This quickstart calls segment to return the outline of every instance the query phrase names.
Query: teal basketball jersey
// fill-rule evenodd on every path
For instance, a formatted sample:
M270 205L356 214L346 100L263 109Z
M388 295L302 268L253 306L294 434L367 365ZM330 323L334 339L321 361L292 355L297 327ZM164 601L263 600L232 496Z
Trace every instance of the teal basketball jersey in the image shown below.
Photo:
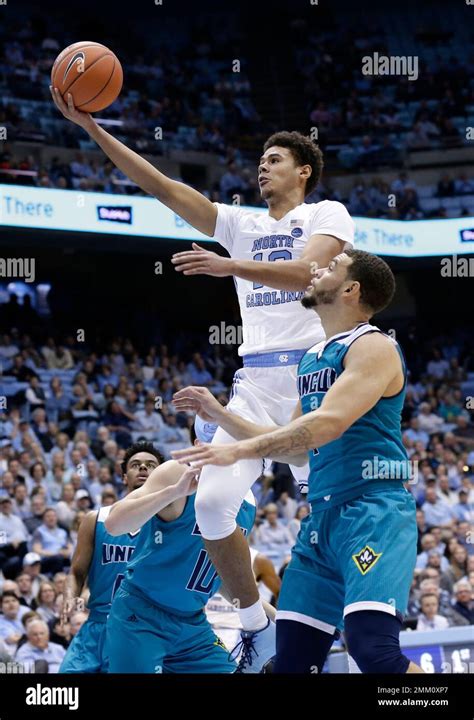
M141 529L138 541L133 557L127 566L123 588L141 596L163 609L176 613L193 614L203 609L208 600L216 591L220 584L220 580L207 554L195 517L195 495L187 497L184 510L180 517L173 521L167 522L155 515ZM247 536L254 523L256 510L254 496L250 492L243 502L236 519L237 524Z
M375 487L375 483L384 484L391 480L402 482L410 479L408 457L402 441L401 428L401 413L405 397L406 379L406 369L402 353L397 343L382 332L396 346L401 359L405 381L402 390L394 396L380 399L375 406L360 418L337 439L309 452L310 469L308 499L314 512L349 500ZM303 415L320 407L327 392L344 370L343 361L351 345L359 338L368 333L381 332L378 328L368 323L362 323L351 331L338 334L310 348L300 361L297 380ZM347 397L348 406L352 400Z
M105 523L112 506L101 507L97 515L94 542L94 550L88 574L88 584L90 591L90 598L87 606L96 620L101 618L96 616L103 616L104 622L109 611L113 597L124 577L125 569L133 554L139 536L139 532L113 536L106 530Z

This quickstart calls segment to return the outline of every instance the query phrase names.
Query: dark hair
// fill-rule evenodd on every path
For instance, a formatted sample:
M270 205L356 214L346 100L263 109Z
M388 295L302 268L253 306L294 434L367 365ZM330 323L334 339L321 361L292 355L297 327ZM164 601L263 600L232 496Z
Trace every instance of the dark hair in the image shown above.
M376 255L361 250L350 249L345 252L351 258L352 262L348 269L348 278L356 280L360 283L360 303L365 306L374 314L381 311L390 304L395 292L395 278L388 264L382 259Z
M140 441L133 444L127 449L121 464L122 475L126 475L128 463L133 456L141 452L146 452L154 456L158 461L160 465L164 462L164 458L160 452L156 449L152 443L144 441Z
M7 590L3 592L3 593L0 601L2 604L4 599L10 597L14 597L19 603L19 599L15 592L12 590Z
M36 467L39 466L42 468L43 475L46 475L46 469L43 463L39 461L36 461L30 466L29 471L30 475L32 475Z
M281 131L270 136L264 144L263 151L266 152L270 147L275 146L283 147L289 149L296 165L310 165L312 169L312 173L306 182L305 195L310 194L316 187L320 180L324 163L322 151L310 138L296 131Z
M437 595L435 594L437 593L429 592L425 592L427 593L423 593L420 598L420 606L424 598L431 597L435 597L439 604L439 600Z

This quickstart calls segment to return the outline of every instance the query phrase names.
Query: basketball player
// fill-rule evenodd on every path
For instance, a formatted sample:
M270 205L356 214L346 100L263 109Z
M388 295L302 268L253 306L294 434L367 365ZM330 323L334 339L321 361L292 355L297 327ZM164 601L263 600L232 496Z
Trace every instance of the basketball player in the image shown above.
M114 598L107 625L106 651L110 673L230 673L236 671L237 665L206 619L204 608L208 600L219 588L220 580L204 548L194 509L194 498L199 472L192 468L185 468L174 460L163 463L150 474L144 485L113 505L105 526L113 536L141 529L134 554L125 571L125 577ZM249 491L237 516L239 531L244 535L250 531L255 517L255 500Z
M278 132L268 139L258 166L258 177L261 195L268 206L268 212L259 213L235 206L213 203L197 191L166 176L99 126L89 114L76 110L70 93L65 102L56 88L51 88L53 99L64 116L84 128L118 168L145 191L154 196L200 232L218 241L231 256L224 257L193 244L193 250L173 257L176 269L188 275L203 274L219 277L234 276L241 311L244 341L239 350L244 367L236 373L228 410L257 423L282 425L289 422L296 397L296 366L308 347L324 337L320 321L316 313L310 318L305 316L300 300L317 267L326 267L331 259L353 243L354 224L343 204L333 201L305 204L305 197L318 185L323 165L323 154L309 139L296 132ZM196 501L196 515L208 552L231 597L238 600L242 625L246 634L256 634L254 663L246 671L258 672L269 658L274 642L274 628L268 621L252 574L248 545L237 526L236 515L247 492L260 473L261 461L241 458L235 471L205 467L201 474ZM223 428L218 428L213 441L218 444L232 443L233 439Z
M223 409L221 414L214 406L210 414L226 432L240 441L232 445L205 445L172 453L175 458L198 467L205 465L232 465L243 458L288 457L309 451L310 471L308 498L312 512L303 523L283 580L277 614L277 653L273 672L320 673L334 638L344 628L349 652L362 672L395 673L422 672L400 652L399 634L415 566L417 537L414 499L402 482L410 477L407 456L401 437L401 412L405 396L406 370L399 344L369 323L370 318L390 304L395 288L394 276L384 260L366 252L350 250L335 257L326 269L318 270L303 298L303 307L319 311L327 340L313 345L299 362L298 373L299 402L292 422L280 429L258 426ZM251 659L253 637L248 638L247 654Z
M59 673L107 673L104 651L105 627L113 597L123 579L125 568L135 548L139 532L125 533L118 537L113 537L108 533L105 525L111 506L87 513L79 528L77 545L71 562L71 572L68 577L62 613L63 623L81 604L81 594L87 581L90 593L88 604L89 617L72 641L60 668ZM127 450L122 463L123 481L129 493L141 487L145 482L148 476L164 459L151 443L140 442L133 445Z

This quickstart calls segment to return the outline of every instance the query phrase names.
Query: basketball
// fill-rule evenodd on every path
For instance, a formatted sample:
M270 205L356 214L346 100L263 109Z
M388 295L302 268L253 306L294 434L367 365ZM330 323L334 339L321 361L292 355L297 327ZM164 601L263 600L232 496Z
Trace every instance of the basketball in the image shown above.
M53 65L51 75L51 83L53 87L57 87L66 103L68 93L72 94L75 107L84 112L96 112L104 109L114 102L121 90L123 82L123 73L121 65L115 54L102 44L85 41L73 44L64 49L56 59Z

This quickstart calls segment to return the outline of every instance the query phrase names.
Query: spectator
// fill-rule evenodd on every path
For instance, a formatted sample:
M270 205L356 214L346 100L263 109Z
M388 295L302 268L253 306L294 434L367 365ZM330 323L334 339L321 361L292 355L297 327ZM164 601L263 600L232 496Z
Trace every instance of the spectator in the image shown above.
M60 596L64 594L66 588L67 578L67 573L59 572L54 575L53 581L54 587L56 594L56 596Z
M431 553L440 554L436 546L436 537L431 533L426 533L421 539L422 552L417 556L416 567L417 569L424 570L428 565L429 558ZM447 570L449 566L448 560L443 556L441 561L442 567L442 571Z
M295 519L297 508L297 501L293 498L290 497L288 492L285 491L281 493L279 498L276 504L278 509L279 515L283 522L287 525L291 520Z
M56 506L56 511L59 525L68 531L69 531L77 511L75 500L75 495L74 486L70 483L65 483L63 486L61 499Z
M452 525L453 515L451 508L447 505L445 501L438 497L437 492L435 487L426 487L425 500L421 509L423 510L428 527L436 526L445 527L449 527Z
M462 522L462 521L474 524L474 503L468 501L468 491L462 488L458 493L459 501L453 505L452 510L454 516L456 520Z
M453 605L453 609L467 620L470 625L474 625L474 601L472 595L472 587L469 581L464 579L462 579L455 583L453 590L455 595L456 601Z
M117 444L122 448L127 447L131 442L131 433L129 429L131 423L128 414L120 404L113 399L109 404L103 419L105 425L109 431L114 434Z
M439 608L438 612L448 620L449 626L464 626L468 624L465 618L455 611L451 605L450 594L445 590L440 589L439 584L439 577L423 579L420 583L419 591L421 597L425 594L434 594L438 598ZM418 615L420 607L418 602L415 614Z
M118 499L117 493L112 489L106 489L102 492L101 499L101 503L100 503L102 507L106 507L114 504Z
M23 572L29 575L31 579L31 590L35 598L38 594L41 582L46 581L47 577L40 573L41 567L41 558L36 552L31 552L26 554L23 560Z
M47 581L41 583L39 591L37 596L36 603L37 604L36 611L45 622L49 622L58 617L55 606L57 594L53 583Z
M17 483L14 487L13 505L12 512L23 521L31 515L31 503L28 497L28 492L24 483Z
M37 553L41 558L41 562L42 570L47 573L53 573L62 571L65 566L69 563L72 551L72 546L67 536L66 531L62 528L58 527L56 511L52 508L47 508L43 515L43 522L34 533L32 545L33 552Z
M142 437L150 441L156 441L160 432L164 426L164 422L160 414L155 411L155 402L151 399L146 399L144 410L137 411L134 415L133 427L135 440L138 440L138 437Z
M87 490L83 489L78 489L75 494L75 501L77 508L77 512L87 512L92 509L93 505L90 495ZM71 527L74 525L75 520L73 520Z
M29 386L25 392L25 398L29 405L35 408L44 408L46 400L46 395L40 384L40 379L36 376L32 376L29 381Z
M63 346L55 347L53 342L53 347L43 348L43 354L45 357L48 369L66 370L74 368L74 363L70 351Z
M437 197L450 197L454 196L455 192L455 184L453 180L446 172L441 178L438 183L437 190Z
M440 380L446 375L449 370L449 362L442 357L441 353L438 349L434 349L432 353L432 361L431 359L427 366L427 371L429 375L438 380Z
M417 631L438 630L445 629L449 627L448 619L438 614L439 606L437 595L433 593L427 593L421 596L420 604L421 608L421 613L418 619L416 629Z
M31 503L31 516L26 518L24 523L28 533L32 536L43 521L43 517L46 507L46 503L44 494L39 493L32 496Z
M75 637L78 633L81 628L88 619L89 613L84 611L76 611L71 615L70 620L70 625L71 639Z
M12 500L7 496L0 496L0 568L6 578L12 578L16 576L21 568L22 559L27 551L27 542L28 536L26 528L22 520L17 516L13 514L13 509Z
M431 411L430 403L424 402L420 404L420 413L418 416L419 424L419 428L430 434L437 432L441 429L444 423L442 418Z
M20 604L28 608L29 609L36 610L36 598L32 589L33 581L30 574L24 571L22 571L16 579L19 590L19 594Z
M297 536L299 532L301 526L301 522L304 518L308 516L310 511L309 507L305 502L297 508L295 516L288 524L288 529L291 534L293 539L293 543L296 542Z
M454 548L450 564L447 569L442 573L440 586L451 593L456 582L467 575L467 553L466 548L461 545L458 545Z
M67 650L71 641L71 630L69 622L63 622L60 617L54 617L48 624L50 631L50 641L59 645Z
M77 543L78 533L80 525L83 519L87 513L84 511L78 510L77 514L73 522L70 533L70 536L73 548L73 552L75 550Z
M21 605L19 600L15 593L11 589L3 592L0 605L2 613L0 616L0 638L6 643L8 650L12 655L15 651L18 643L23 633L23 627L21 623L21 619L26 612L28 612L27 608Z
M65 649L59 645L49 641L49 629L47 623L42 620L33 619L28 625L26 630L27 642L20 648L16 654L15 659L24 664L32 666L39 660L45 660L48 664L48 669L49 673L57 673L65 654Z
M293 544L293 538L287 527L278 519L278 508L276 504L272 503L265 507L264 511L266 519L258 529L257 537L262 549L272 550L276 547L287 552Z
M424 430L420 430L420 422L418 417L413 417L415 418L411 418L409 425L409 429L404 431L403 435L411 439L414 443L421 442L425 449L428 445L430 439L429 434Z
M454 517L456 517L454 510L454 506L457 500L457 496L455 492L450 489L450 483L448 475L440 475L438 482L438 494L439 498L445 502L451 509Z

